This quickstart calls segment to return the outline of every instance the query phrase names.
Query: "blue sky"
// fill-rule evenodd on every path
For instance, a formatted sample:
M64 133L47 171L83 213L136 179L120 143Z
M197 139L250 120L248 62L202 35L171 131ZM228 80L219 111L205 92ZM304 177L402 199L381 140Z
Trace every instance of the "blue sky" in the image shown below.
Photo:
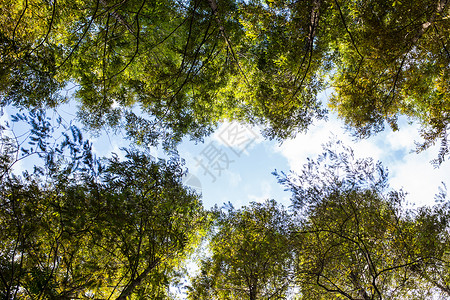
M395 189L403 188L408 194L406 199L409 205L421 206L434 203L434 197L442 181L450 185L450 171L448 162L444 162L439 169L435 169L430 163L432 159L436 158L438 147L433 147L420 154L414 153L415 141L420 141L419 127L400 119L400 131L392 132L389 128L373 137L364 140L354 141L352 136L343 129L343 123L332 114L327 122L321 121L312 126L307 133L298 135L295 139L284 141L281 145L277 142L264 140L259 134L240 156L236 155L231 147L220 138L220 133L229 130L230 123L224 124L210 137L205 139L205 143L196 145L188 142L183 143L180 148L180 152L186 160L186 165L190 173L197 177L201 183L204 205L209 207L215 204L220 205L228 201L237 207L253 201L261 201L272 198L288 206L290 193L283 191L283 187L278 184L276 178L271 174L275 169L286 172L290 170L300 171L308 157L315 158L322 150L322 144L326 143L331 137L335 136L353 149L357 157L371 157L382 162L384 166L388 168L390 176L389 185ZM214 181L211 175L207 173L199 163L199 159L204 158L211 142L233 161L226 170L222 170L221 175ZM258 132L258 128L252 128L252 132ZM233 146L239 150L239 145Z
M284 191L282 186L278 185L275 176L270 174L276 169L285 169L289 167L287 159L275 151L277 143L273 141L266 141L261 137L257 128L250 128L234 123L226 123L219 127L213 135L207 138L203 144L196 145L191 142L183 143L180 148L180 154L185 158L188 171L198 178L201 183L204 205L209 208L215 204L221 205L230 202L236 207L248 204L251 201L263 201L269 198L287 204L290 194ZM227 140L226 135L232 130L250 135L244 138L240 138L234 145L230 142L233 138ZM208 164L208 157L212 158L214 153L221 153L216 156L218 163Z
M412 153L415 148L414 141L420 141L419 127L404 120L400 119L400 131L392 132L389 128L373 137L355 142L350 134L343 129L343 123L331 114L329 120L316 122L306 133L298 135L295 139L287 140L280 144L275 141L265 140L259 133L259 128L251 128L234 123L224 123L202 143L197 144L185 140L179 147L179 154L184 158L190 175L188 183L199 190L200 185L204 204L206 208L230 202L236 207L245 205L252 201L263 201L267 199L274 199L286 206L290 205L290 193L283 190L272 173L275 169L286 172L290 170L299 171L308 157L314 158L321 153L322 145L335 136L353 149L357 157L371 157L382 162L390 171L390 186L396 189L403 188L408 194L407 201L418 206L434 203L434 196L442 182L450 185L450 173L449 162L444 162L439 169L433 168L429 161L437 157L438 145L420 154ZM94 151L100 156L109 156L112 151L123 156L122 148L129 143L121 137L103 133L101 137L92 137ZM66 106L57 110L68 121L73 118L73 108ZM31 160L18 165L19 170L30 167ZM153 148L153 156L162 156L163 152ZM12 111L7 109L2 119L6 120ZM208 168L208 159L213 159L210 163Z

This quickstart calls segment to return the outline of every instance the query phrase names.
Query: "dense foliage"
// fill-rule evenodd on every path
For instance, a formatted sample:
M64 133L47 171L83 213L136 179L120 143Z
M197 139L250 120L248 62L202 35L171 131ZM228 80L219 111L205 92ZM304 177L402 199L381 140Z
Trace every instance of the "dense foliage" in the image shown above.
M424 299L450 297L450 208L444 187L432 207L405 209L403 191L389 190L387 170L370 158L356 159L351 150L334 141L317 160L310 159L300 174L275 173L281 184L292 192L292 206L287 210L272 200L235 209L231 206L205 211L198 196L182 184L183 167L178 157L160 161L135 145L158 146L171 150L187 135L196 140L208 135L222 120L235 120L261 126L266 137L283 140L307 129L317 119L326 118L326 109L317 96L329 88L332 94L328 104L360 138L382 131L386 124L397 131L397 119L403 115L420 124L423 141L417 149L422 151L440 140L441 148L435 164L440 165L448 154L450 53L448 49L450 0L366 0L256 0L244 1L222 0L109 0L0 0L0 114L8 106L22 111L10 117L14 124L0 124L0 298L9 299L168 299L177 297L170 290L184 275L182 270L186 263L198 263L199 271L191 277L184 295L190 299ZM48 118L42 108L57 108L66 103L78 105L77 116L90 131L108 126L125 132L136 144L126 151L125 157L95 158L90 142L83 139L80 129L58 118ZM206 249L198 262L189 261L200 244ZM28 160L34 165L19 175L18 169ZM23 133L15 130L28 124Z
M34 299L114 298L119 299L171 299L176 297L169 289L186 276L181 269L200 245L206 249L198 262L199 272L193 275L185 291L188 299L278 299L282 297L302 299L426 299L437 296L448 297L450 293L449 230L450 207L444 187L436 198L436 206L413 209L404 208L404 192L388 189L388 171L370 158L357 159L351 150L338 141L331 141L316 160L309 159L301 173L275 173L281 183L292 192L292 207L285 209L273 200L236 209L231 204L205 212L197 196L181 184L182 170L178 159L158 160L138 150L128 150L124 161L117 157L98 159L92 154L91 145L73 125L68 126L60 119L53 121L40 110L27 114L17 114L12 117L14 123L28 123L31 127L26 135L18 136L10 123L2 127L0 214L0 290L3 298ZM26 160L35 155L42 162L19 176L14 173L14 165ZM57 131L62 138L54 140Z
M205 214L198 196L187 190L181 183L182 169L175 159L168 161L157 161L147 154L128 150L125 161L120 161L117 156L104 160L98 160L92 155L88 142L84 141L77 130L72 127L72 133L52 150L48 149L44 165L19 177L9 171L2 174L0 193L0 294L3 299L53 299L100 298L119 299L140 298L167 299L170 287L183 261L195 248L207 223ZM31 140L45 148L49 136L38 136L31 134ZM37 130L36 119L47 120L41 113L25 117ZM25 156L34 151L24 146L16 151ZM10 143L10 163L13 159L14 144Z
M299 299L428 299L438 295L448 296L448 279L449 224L448 204L445 200L445 193L440 194L442 201L433 208L404 209L404 192L389 190L387 170L370 158L356 159L351 149L345 147L339 142L330 142L325 148L325 152L315 160L309 160L300 174L277 174L280 181L293 192L292 202L297 228L291 242L295 244L292 250L296 255L296 282L300 290Z
M189 295L189 299L248 299L252 300L261 299L279 299L285 297L291 283L293 256L290 245L289 233L291 228L290 221L287 213L272 200L262 204L253 203L248 207L244 207L240 209L234 209L231 205L226 212L216 209L217 218L212 230L212 234L209 245L212 256L206 258L200 262L200 274L194 279Z
M3 0L1 5L0 52L0 92L2 105L12 104L31 108L56 105L74 97L81 104L79 115L90 128L98 128L106 124L125 127L131 137L142 143L155 145L161 138L169 149L185 135L199 138L209 133L220 120L232 119L264 125L267 137L282 139L293 136L317 119L325 116L325 111L317 97L318 93L332 86L333 95L330 104L361 137L383 129L386 122L396 130L398 116L405 115L422 124L424 141L419 150L424 149L441 139L443 148L436 162L441 164L447 153L447 135L449 107L448 88L449 65L448 34L450 27L448 16L450 7L447 0L401 1L309 0L305 1L271 0L235 1L231 0L153 1L107 1L102 0L56 1L32 0L17 1Z

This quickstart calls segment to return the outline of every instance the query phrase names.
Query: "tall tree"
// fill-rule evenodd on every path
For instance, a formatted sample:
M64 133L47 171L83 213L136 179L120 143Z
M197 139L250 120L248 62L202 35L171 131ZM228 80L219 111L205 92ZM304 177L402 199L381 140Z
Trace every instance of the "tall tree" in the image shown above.
M315 96L323 88L321 78L318 74L326 47L313 47L321 41L316 38L319 13L318 1L308 1L306 11L302 5L275 3L269 7L262 2L245 4L232 1L203 1L195 0L181 3L171 0L160 2L136 1L106 2L101 0L71 2L27 0L23 2L5 1L2 7L2 22L7 25L2 29L2 62L3 67L1 92L3 105L10 103L30 107L48 104L53 106L65 100L62 96L64 87L77 87L74 95L82 104L79 114L86 123L95 129L105 124L116 126L120 123L127 128L130 135L141 142L154 143L166 133L171 136L164 141L179 141L186 133L198 138L208 133L217 122L225 118L269 125L265 133L270 137L285 138L305 129L317 117L323 117L324 112ZM138 114L131 109L136 103L144 114ZM293 6L293 12L286 11L286 5ZM302 56L301 64L293 61ZM261 23L260 29L252 24Z
M219 106L211 104L211 99L222 80L221 70L223 49L217 39L219 31L207 3L199 1L181 3L174 1L157 2L153 1L54 1L50 3L43 1L27 0L23 2L7 1L2 3L2 23L7 25L2 30L2 103L31 107L57 104L64 100L62 88L75 87L74 97L82 103L80 117L94 129L106 124L117 126L122 117L132 136L141 141L156 142L163 127L172 133L171 138L176 140L189 133L193 136L203 136L210 125L217 121ZM140 110L151 115L138 129L133 128L135 119L139 116L130 109L135 103L139 105ZM217 58L210 64L211 58Z
M189 299L279 299L285 297L289 289L292 257L289 240L289 218L287 213L272 200L264 203L253 203L249 206L238 209L231 208L226 212L215 211L219 214L215 224L212 228L212 234L209 246L211 252L210 256L201 261L199 274L193 280L189 292Z
M176 269L195 247L206 225L204 212L198 196L187 190L181 183L182 170L177 159L157 161L149 155L135 151L128 151L126 161L120 161L117 156L100 162L92 155L89 144L82 139L80 132L73 129L75 140L70 136L54 149L53 156L45 156L46 160L42 167L36 167L34 172L25 172L21 177L8 172L2 176L0 192L0 291L4 299L18 298L29 299L107 298L128 299L132 297L162 299L167 297L169 285ZM34 125L30 139L45 144L47 136ZM30 153L25 147L19 152ZM64 145L70 145L69 149L65 152Z
M414 217L408 212L402 209L403 193L387 189L387 172L379 163L375 165L371 159L356 159L350 149L345 147L339 142L327 144L323 154L316 160L309 160L300 174L277 174L281 182L293 192L293 206L297 214L296 222L298 227L295 235L296 269L296 279L300 289L299 298L305 299L429 299L436 291L425 276L416 276L422 270L423 274L434 273L431 266L445 265L442 254L449 245L441 244L442 240L438 235L445 234L447 221L443 220L435 225L431 217L424 223L427 218ZM427 244L435 246L425 251ZM430 266L426 272L423 266Z

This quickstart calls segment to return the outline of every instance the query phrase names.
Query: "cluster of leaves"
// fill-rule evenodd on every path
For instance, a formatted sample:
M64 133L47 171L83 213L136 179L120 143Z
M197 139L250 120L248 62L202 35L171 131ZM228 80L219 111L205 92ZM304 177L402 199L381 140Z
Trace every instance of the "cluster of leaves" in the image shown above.
M186 189L181 182L182 170L177 159L155 161L153 157L135 150L127 151L126 160L121 161L116 155L109 159L97 160L90 150L89 143L83 140L80 132L71 126L72 137L66 133L64 139L50 148L50 134L39 126L49 124L43 112L15 116L26 121L32 126L29 138L32 148L10 146L4 156L5 165L0 184L0 296L5 299L39 299L110 298L121 299L138 298L167 299L178 268L199 242L206 225L206 216L198 196ZM31 172L25 172L20 177L11 172L11 166L20 155L13 151L26 155L39 154L44 158L44 165Z
M325 148L325 152L316 160L309 160L300 175L276 173L281 183L293 193L291 212L287 212L273 201L260 204L255 203L237 210L230 207L226 213L217 210L217 221L211 232L209 252L202 261L199 273L193 280L190 289L190 299L284 299L288 297L296 299L428 299L441 296L445 298L450 296L449 225L449 206L444 188L437 197L437 203L433 208L404 209L404 192L389 190L387 184L387 172L380 164L376 164L370 159L356 159L350 149L337 142L331 142Z

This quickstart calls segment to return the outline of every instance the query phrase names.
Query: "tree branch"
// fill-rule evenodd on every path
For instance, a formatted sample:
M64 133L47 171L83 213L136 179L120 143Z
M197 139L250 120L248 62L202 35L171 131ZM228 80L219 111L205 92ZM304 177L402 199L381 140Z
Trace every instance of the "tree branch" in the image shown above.
M131 295L133 291L137 286L141 284L141 283L156 266L160 263L160 259L158 259L149 263L149 264L145 270L137 277L135 279L131 279L130 281L127 285L125 289L124 289L116 300L125 300Z
M304 72L300 83L292 95L290 99L294 98L303 85L310 68L312 59L313 48L314 44L314 40L319 22L320 12L321 0L314 0L310 18L310 24L309 29L308 40L306 48L306 52L302 59L299 69L295 77L294 82L294 86L298 80L298 76L302 68L308 54L309 56L308 63L305 72Z
M13 43L14 45L15 43L15 37L16 31L28 7L28 0L25 0L25 7L22 13L19 18L19 19L14 28L12 37Z
M210 6L216 21L217 22L219 26L219 30L224 39L226 43L228 48L229 48L233 58L237 65L239 70L243 76L246 83L246 84L250 86L250 84L242 68L241 67L236 55L227 35L221 20L220 19L217 12L217 4L215 0L208 0L208 2Z

